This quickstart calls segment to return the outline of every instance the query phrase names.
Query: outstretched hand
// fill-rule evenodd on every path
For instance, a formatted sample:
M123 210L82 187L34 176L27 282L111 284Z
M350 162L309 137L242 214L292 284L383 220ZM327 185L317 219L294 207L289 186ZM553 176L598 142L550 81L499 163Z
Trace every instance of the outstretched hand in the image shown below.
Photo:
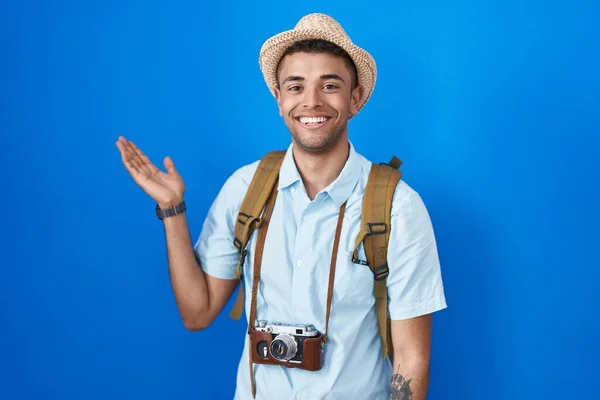
M163 161L166 173L157 168L149 159L133 142L128 140L121 136L117 140L116 144L121 154L123 164L136 183L162 208L167 208L175 205L182 201L185 190L185 185L172 160L169 156L165 157Z

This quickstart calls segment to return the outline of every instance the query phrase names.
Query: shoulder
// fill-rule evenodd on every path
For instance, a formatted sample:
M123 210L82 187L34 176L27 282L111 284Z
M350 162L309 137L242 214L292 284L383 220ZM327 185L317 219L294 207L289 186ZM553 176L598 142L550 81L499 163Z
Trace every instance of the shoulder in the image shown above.
M247 164L240 167L231 174L225 182L224 186L234 187L245 191L249 186L261 160L257 160L251 163Z
M406 214L408 212L415 211L415 207L420 208L425 206L419 194L415 189L402 179L401 179L398 184L395 191L392 203L392 217L395 217Z
M221 187L213 203L213 210L221 212L226 211L232 215L237 214L256 171L260 160L258 160L251 163L243 165L229 175Z
M393 207L400 207L404 203L409 202L413 197L418 196L418 194L415 189L408 184L402 177L396 187L393 199ZM367 158L363 155L357 152L356 154L358 163L360 166L360 180L361 188L363 192L366 187L371 169L375 163Z
M246 191L250 185L255 174L258 169L259 165L262 161L267 159L267 157L275 153L280 153L285 156L285 150L279 150L266 153L260 158L250 163L243 165L233 172L228 178L223 186L239 188Z
M227 205L227 208L240 208L242 203L255 175L257 172L261 162L274 153L280 153L285 154L285 151L279 150L268 152L261 157L247 164L242 165L227 177L220 190L217 200Z
M402 177L396 186L392 202L392 208L391 213L392 218L401 216L417 212L421 214L425 211L425 206L418 192L408 183ZM361 192L364 194L373 162L362 155L358 154L357 153L361 171L360 184Z

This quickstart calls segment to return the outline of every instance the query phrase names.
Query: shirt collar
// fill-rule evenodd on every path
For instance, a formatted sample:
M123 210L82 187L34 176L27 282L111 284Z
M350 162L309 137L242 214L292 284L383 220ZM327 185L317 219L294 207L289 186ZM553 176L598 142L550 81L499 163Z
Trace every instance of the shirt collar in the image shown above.
M285 155L281 165L279 173L279 177L278 190L286 188L294 184L299 181L301 181L301 177L295 163L293 156L293 144L290 144Z
M359 179L360 175L360 161L353 145L349 140L349 156L341 172L335 180L327 187L322 191L328 194L339 208L349 198ZM293 157L293 153L292 144L288 148L280 169L278 188L280 190L291 186L300 180L301 183L301 178Z

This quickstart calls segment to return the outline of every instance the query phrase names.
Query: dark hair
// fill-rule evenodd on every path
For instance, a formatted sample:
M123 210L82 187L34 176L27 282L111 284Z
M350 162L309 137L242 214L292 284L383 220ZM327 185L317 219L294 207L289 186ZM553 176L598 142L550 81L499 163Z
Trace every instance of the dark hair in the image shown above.
M353 61L347 52L337 45L328 41L320 39L307 39L296 42L286 49L279 62L277 68L277 75L279 74L281 63L284 58L289 55L300 52L315 53L325 53L342 58L344 61L351 74L352 84L351 90L358 86L358 76L356 67Z

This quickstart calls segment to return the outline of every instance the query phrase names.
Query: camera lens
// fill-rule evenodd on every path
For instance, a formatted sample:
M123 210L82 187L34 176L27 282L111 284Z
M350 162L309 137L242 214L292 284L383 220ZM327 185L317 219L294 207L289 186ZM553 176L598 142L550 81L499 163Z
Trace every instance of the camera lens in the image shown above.
M271 343L270 348L272 356L276 359L282 361L286 361L294 357L297 351L297 344L295 340L291 335L285 334L279 334Z

